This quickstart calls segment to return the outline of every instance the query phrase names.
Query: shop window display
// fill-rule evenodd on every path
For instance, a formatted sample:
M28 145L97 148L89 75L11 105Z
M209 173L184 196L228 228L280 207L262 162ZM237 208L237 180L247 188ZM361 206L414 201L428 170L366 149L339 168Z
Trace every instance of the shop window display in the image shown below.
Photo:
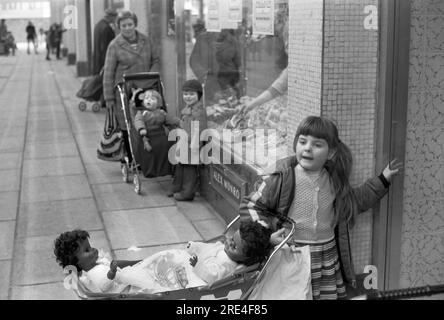
M210 32L205 24L206 1L198 2L203 6L200 11L204 15L190 16L193 34L190 38L194 48L189 53L187 74L198 79L204 86L205 95L204 99L208 117L208 126L221 132L225 129L230 129L234 142L222 141L224 153L228 150L234 151L234 157L246 159L245 152L261 146L279 158L287 156L287 96L286 91L252 108L245 108L255 98L271 86L287 67L288 59L286 48L288 41L288 31L285 31L288 18L288 1L274 1L275 7L273 11L274 29L272 34L266 35L257 32L254 27L253 0L242 0L242 19L237 22L237 28L225 28L217 32ZM260 171L271 164L267 162L263 162L256 160L246 162ZM243 150L235 145L242 144L244 154L237 154L236 150ZM258 134L258 129L264 129L265 136Z

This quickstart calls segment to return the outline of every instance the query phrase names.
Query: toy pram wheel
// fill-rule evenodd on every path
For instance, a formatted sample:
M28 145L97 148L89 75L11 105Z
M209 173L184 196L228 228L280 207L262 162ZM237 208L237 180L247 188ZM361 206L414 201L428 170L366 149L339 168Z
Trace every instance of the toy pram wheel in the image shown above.
M92 106L93 113L94 112L96 113L99 112L101 108L99 103L94 103Z
M87 105L86 102L82 102L84 101L80 102L78 106L80 111L82 111L82 112L86 110L87 109Z
M123 181L126 183L130 182L129 181L129 169L127 164L121 164L121 170L123 177Z
M134 190L136 193L136 194L140 194L141 192L141 185L139 176L136 174L135 174L133 179L134 187L135 187Z

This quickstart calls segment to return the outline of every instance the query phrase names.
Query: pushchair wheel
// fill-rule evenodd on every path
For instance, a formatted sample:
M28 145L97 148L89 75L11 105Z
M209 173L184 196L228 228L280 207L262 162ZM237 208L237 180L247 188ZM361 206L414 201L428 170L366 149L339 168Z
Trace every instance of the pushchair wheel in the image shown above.
M94 103L92 106L93 113L94 112L96 113L99 112L101 108L99 103Z
M126 183L130 182L129 181L129 169L127 164L125 163L126 164L121 164L121 170L123 177L123 181Z
M86 102L82 102L84 101L80 102L78 106L80 111L82 111L82 112L86 110L87 109L87 105Z
M139 176L136 174L135 174L133 179L134 187L134 191L137 193L135 194L140 194L141 192L141 184Z

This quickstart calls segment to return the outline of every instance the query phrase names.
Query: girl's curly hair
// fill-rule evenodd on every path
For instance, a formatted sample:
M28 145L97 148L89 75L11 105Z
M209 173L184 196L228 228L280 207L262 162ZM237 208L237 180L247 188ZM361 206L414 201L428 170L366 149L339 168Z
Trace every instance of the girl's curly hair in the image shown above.
M245 243L244 249L244 253L247 258L243 263L248 266L264 260L265 257L269 254L271 247L270 241L271 231L270 229L265 227L257 221L242 221L239 230L240 236Z
M77 257L75 255L79 247L79 243L88 239L89 237L89 232L82 230L76 230L63 233L54 241L54 252L57 262L64 268L67 266L71 265L76 267L78 272L83 270L77 265L78 261Z

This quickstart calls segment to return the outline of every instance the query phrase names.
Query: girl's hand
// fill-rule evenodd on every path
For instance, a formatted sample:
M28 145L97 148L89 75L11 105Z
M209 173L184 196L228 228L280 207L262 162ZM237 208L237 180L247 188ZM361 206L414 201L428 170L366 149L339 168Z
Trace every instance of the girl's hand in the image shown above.
M391 161L383 171L383 174L385 178L386 178L388 182L391 182L393 176L397 175L402 169L403 167L403 163L397 161L399 160L395 159Z
M284 240L286 236L285 231L287 230L284 228L281 229L273 233L270 237L270 243L274 246L278 245Z

